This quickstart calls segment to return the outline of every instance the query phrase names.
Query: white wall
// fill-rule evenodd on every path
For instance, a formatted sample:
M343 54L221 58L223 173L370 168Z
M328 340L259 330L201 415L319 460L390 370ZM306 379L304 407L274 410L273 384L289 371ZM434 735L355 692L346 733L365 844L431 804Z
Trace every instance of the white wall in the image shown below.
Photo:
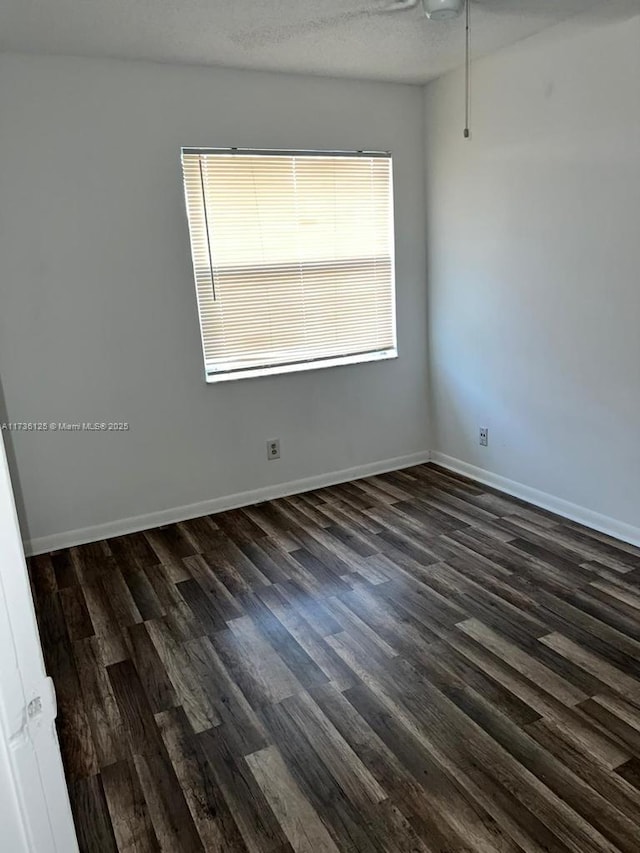
M426 87L428 233L430 304L430 341L436 449L444 454L636 527L640 524L640 17L621 24L595 28L577 23L540 35L473 65L473 140L462 139L463 80L460 74L450 75ZM478 426L490 427L490 447L478 447Z
M129 434L11 434L24 532L32 540L272 485L425 451L430 445L427 421L427 385L422 94L420 88L146 63L4 55L0 57L0 371L9 421L128 421ZM393 151L396 199L399 360L217 385L205 385L179 165L180 145L282 148L387 149ZM283 459L267 463L265 441L280 437Z

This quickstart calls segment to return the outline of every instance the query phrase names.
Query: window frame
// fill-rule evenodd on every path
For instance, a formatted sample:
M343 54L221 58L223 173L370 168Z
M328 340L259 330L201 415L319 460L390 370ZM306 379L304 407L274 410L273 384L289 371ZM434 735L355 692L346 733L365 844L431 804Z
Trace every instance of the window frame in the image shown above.
M393 159L390 151L350 150L237 148L221 148L182 146L181 151L181 164L185 155L216 155L304 157L366 158L379 157L389 160L390 212L389 216L391 284L391 324L393 336L393 345L387 349L342 355L322 357L313 357L289 363L266 364L262 366L240 367L236 369L212 371L208 369L205 347L205 339L197 281L197 266L192 252L192 262L205 380L208 384L323 369L327 368L398 359L396 266L395 259L395 203ZM183 187L190 245L192 239L187 188L183 177ZM210 274L213 282L213 267ZM203 200L206 216L206 204Z

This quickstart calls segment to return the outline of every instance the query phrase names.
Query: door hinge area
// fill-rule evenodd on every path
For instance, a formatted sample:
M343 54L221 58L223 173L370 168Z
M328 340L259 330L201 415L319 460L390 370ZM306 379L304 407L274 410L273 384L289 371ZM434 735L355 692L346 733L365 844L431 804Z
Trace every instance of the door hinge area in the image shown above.
M34 717L39 715L42 711L42 699L39 695L29 702L27 709L27 717L30 719Z
M51 721L55 720L57 713L57 702L54 684L50 677L46 677L41 684L41 692L28 702L26 709L27 720L29 724L44 719Z

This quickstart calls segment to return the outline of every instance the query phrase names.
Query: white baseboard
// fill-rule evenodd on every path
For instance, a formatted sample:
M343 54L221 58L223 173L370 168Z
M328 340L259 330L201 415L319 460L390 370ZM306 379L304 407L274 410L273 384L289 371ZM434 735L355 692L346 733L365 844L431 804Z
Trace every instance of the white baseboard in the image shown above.
M30 556L164 525L291 495L359 479L432 461L440 466L608 535L636 546L640 547L640 528L604 515L436 451L424 451L414 454L383 460L377 462L216 498L196 503L32 539L24 542L25 553Z
M444 468L528 502L539 507L633 545L640 546L640 528L615 519L509 479L436 451L431 451L431 461Z
M142 515L31 539L24 542L25 553L30 556L135 532L270 500L363 478L428 462L432 456L428 450L416 453L310 477L216 498L184 506L171 508Z

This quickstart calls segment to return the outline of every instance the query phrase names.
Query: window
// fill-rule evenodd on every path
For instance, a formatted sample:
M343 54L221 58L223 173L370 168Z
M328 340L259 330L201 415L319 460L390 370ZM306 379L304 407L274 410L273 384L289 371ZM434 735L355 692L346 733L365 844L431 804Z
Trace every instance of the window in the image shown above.
M210 382L396 357L392 167L390 155L374 153L285 152L203 149L182 149L182 163L206 375Z

